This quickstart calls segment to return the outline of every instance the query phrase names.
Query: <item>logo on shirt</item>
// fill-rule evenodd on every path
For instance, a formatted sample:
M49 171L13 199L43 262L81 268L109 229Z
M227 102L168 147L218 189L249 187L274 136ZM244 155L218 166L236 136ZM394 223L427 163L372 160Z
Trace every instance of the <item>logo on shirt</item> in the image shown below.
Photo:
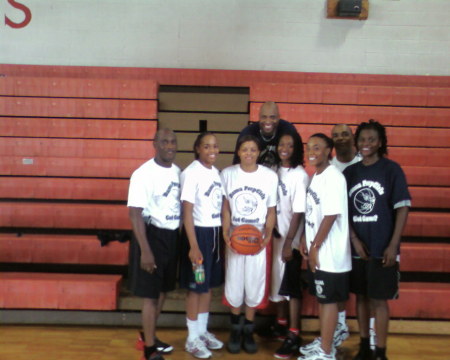
M375 205L376 199L374 192L369 188L365 187L355 193L354 200L353 200L355 208L357 209L360 214L366 214L370 213L373 209Z
M242 216L248 216L252 214L256 211L258 203L258 201L256 197L253 193L241 193L236 197L235 202L237 212Z
M221 187L221 183L219 182L213 182L206 192L204 194L205 196L210 197L211 202L214 209L219 210L221 209L222 203L222 193L220 189Z

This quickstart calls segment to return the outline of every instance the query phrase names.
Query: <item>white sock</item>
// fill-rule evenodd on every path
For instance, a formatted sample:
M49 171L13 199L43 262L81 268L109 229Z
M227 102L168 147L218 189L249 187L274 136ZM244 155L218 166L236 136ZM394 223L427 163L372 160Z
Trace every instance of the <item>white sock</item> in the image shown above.
M376 318L372 317L370 319L370 328L374 330L375 330L375 319Z
M346 310L339 312L338 315L338 322L343 325L345 325L346 319Z
M198 330L199 334L203 334L207 332L207 327L209 315L209 312L205 312L207 313L199 313L198 316Z
M199 337L198 325L199 321L197 320L191 320L187 318L186 317L188 332L188 341L192 341Z

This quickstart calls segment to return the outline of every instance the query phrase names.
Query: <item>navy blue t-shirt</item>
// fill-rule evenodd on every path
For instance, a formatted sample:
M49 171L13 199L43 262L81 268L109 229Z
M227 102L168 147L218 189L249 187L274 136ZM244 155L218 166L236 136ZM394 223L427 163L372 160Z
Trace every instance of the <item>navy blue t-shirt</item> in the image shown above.
M395 162L383 157L373 164L366 167L361 161L346 168L344 172L347 181L349 213L349 221L359 239L365 243L369 252L370 257L375 258L382 258L384 251L389 244L394 230L395 220L395 212L394 205L404 201L410 201L411 199L408 189L405 176L400 166ZM353 256L357 254L352 247Z
M274 136L268 139L264 139L261 134L259 122L255 122L249 125L242 130L238 137L238 139L245 135L252 135L258 138L261 144L262 150L258 159L258 163L266 166L270 168L274 167L276 164L276 147L280 137L285 134L290 134L294 136L296 135L300 136L297 131L295 127L289 122L285 120L280 119L277 127ZM233 164L239 163L239 159L235 151L235 155L233 159ZM300 144L301 142L301 136L300 138Z

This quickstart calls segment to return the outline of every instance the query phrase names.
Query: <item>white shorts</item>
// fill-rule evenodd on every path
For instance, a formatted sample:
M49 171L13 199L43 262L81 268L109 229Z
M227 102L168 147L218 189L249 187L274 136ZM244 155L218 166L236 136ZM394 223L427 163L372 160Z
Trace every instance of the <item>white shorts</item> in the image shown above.
M224 293L225 299L231 306L237 308L241 306L245 303L248 307L259 307L267 304L267 298L268 292L266 279L268 278L267 273L268 271L267 252L266 248L257 255L243 255L235 253L226 247L226 268Z
M270 295L269 299L273 302L279 302L289 300L289 297L278 295L284 274L285 268L285 264L282 260L281 256L284 243L285 239L273 237L272 244L272 252L273 250L272 259L271 286L270 291Z

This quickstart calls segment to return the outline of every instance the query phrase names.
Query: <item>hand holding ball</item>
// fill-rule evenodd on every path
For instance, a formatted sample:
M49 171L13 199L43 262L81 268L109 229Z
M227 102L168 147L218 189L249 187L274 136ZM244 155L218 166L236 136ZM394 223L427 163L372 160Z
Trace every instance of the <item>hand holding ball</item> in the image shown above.
M251 225L240 225L235 228L232 232L230 240L232 248L238 253L244 255L253 255L257 253L261 250L261 244L263 240L262 238L262 234L255 226Z

